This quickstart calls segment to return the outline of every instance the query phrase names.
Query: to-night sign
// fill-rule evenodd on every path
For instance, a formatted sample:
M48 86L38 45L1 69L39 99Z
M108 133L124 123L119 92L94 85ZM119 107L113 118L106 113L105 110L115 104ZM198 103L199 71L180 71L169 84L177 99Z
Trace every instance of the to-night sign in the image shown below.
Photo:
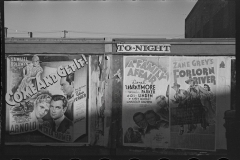
M169 44L117 44L117 52L146 52L163 53L170 53L170 49L171 45Z

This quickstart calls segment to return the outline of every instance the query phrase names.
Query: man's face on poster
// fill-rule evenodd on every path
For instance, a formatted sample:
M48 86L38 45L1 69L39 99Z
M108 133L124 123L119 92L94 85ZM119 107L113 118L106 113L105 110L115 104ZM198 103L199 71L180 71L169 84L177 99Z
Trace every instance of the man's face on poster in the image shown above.
M68 81L66 81L66 77L62 77L60 81L61 89L63 91L64 95L72 96L71 95L73 92L74 90L73 81L70 85Z
M189 84L192 88L194 85L194 81L190 81Z
M35 108L35 113L37 118L41 118L41 119L48 113L50 106L50 104L45 102L41 102L43 103L38 103Z
M134 119L135 123L141 128L145 129L147 127L147 123L146 120L145 120L143 115L140 114L134 117Z
M175 86L173 87L172 87L176 92L178 88Z
M52 100L51 102L50 109L50 115L54 120L58 119L63 116L67 108L68 107L63 108L63 101L61 100L56 101Z
M208 91L208 87L206 86L204 86L204 88L207 92Z
M156 115L153 113L149 113L145 115L146 120L148 123L148 124L153 126L156 125L157 119Z
M161 108L167 107L167 101L165 97L161 96L160 96L156 99L157 101L157 105Z

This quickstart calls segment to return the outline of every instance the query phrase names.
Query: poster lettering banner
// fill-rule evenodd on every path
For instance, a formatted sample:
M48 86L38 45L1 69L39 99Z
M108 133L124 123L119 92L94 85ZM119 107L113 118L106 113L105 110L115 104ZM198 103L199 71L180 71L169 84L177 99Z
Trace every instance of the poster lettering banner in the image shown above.
M27 142L34 143L88 143L88 82L88 58L83 55L54 55L49 56L33 55L32 56L26 55L7 56L7 91L5 99L7 104L6 105L6 143L23 143Z
M123 145L128 146L153 147L151 148L164 148L168 147L170 142L169 113L168 103L169 71L169 57L149 56L124 56L123 87L122 121L123 133Z
M170 85L169 89L170 116L171 142L171 148L192 149L211 150L215 150L215 136L216 114L216 101L217 79L217 58L211 57L171 57L170 64Z

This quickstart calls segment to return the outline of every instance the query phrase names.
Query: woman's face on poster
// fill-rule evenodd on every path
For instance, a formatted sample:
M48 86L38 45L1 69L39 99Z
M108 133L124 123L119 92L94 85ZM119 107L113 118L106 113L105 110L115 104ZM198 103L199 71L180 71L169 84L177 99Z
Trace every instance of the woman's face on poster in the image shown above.
M207 92L208 90L208 88L205 84L204 88Z
M38 103L35 109L37 109L35 111L37 119L38 118L42 118L49 112L50 104L45 102L41 102L43 103Z
M37 59L38 60L33 60L32 62L35 67L40 66L39 60Z

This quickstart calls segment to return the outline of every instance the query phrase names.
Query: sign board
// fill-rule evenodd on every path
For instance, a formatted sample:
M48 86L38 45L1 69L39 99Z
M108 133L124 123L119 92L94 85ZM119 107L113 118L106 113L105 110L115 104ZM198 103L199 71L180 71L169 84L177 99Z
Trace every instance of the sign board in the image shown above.
M169 44L117 44L117 52L135 52L144 53L148 52L155 53L170 53L171 51L170 52L171 45Z

